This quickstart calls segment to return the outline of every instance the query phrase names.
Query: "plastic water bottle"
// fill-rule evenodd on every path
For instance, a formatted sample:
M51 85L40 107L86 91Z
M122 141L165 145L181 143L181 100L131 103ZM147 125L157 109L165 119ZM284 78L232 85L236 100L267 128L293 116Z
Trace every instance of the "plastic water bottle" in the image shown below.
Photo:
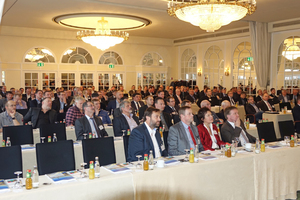
M95 176L96 178L100 178L100 165L98 157L95 157L95 168L94 166L95 170Z
M10 137L7 137L6 143L6 147L10 147L11 145Z
M34 166L34 169L32 178L33 184L32 183L33 188L38 188L39 184L39 174L36 166Z
M58 141L57 138L56 133L53 133L53 142L57 142Z
M294 144L295 148L297 145L297 139L298 141L297 135L298 137L297 132L295 132L294 137L294 142L295 140Z

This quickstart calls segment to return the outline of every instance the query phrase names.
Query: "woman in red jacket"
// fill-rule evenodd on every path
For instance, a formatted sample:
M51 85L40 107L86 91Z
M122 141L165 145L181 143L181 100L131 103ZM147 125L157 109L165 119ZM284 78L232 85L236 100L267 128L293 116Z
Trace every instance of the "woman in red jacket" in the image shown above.
M218 130L216 126L212 123L213 121L213 117L210 110L208 108L204 107L205 108L201 108L198 112L198 117L200 122L201 123L197 126L201 142L205 150L212 150L212 151L219 148L223 144L225 144L225 142L221 141L221 140L218 134Z

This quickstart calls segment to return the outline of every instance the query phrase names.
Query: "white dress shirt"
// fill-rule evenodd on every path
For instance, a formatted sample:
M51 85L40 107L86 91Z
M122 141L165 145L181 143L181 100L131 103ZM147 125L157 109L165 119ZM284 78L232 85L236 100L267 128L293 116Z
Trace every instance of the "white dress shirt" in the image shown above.
M212 142L212 144L211 148L215 149L219 148L218 143L217 145L217 141L215 137L215 133L217 135L216 131L213 129L213 126L211 122L209 127L207 127L203 122L204 127L208 130L208 133L210 128L210 130L212 134L213 135L209 134L211 138Z
M241 132L239 138L240 141L242 146L243 146L247 143L249 143L249 141L243 129L241 128L242 131ZM235 129L235 125L234 122L232 122L228 121L233 128Z
M150 128L146 122L144 123L147 128L148 131L152 141L154 147L155 157L156 158L162 157L161 156L161 155L158 143L155 136L156 132L156 128L152 129Z

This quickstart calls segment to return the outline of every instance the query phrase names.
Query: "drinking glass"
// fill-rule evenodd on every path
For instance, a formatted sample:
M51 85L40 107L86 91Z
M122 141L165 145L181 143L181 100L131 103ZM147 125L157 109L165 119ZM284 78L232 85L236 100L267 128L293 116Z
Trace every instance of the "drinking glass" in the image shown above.
M137 169L142 169L142 164L140 162L140 157L141 159L142 155L136 155L137 159L138 157L138 162L136 166Z
M87 139L87 134L85 133L82 135L84 136L84 140Z
M185 162L189 162L189 157L188 152L189 154L189 149L184 149L186 153L184 160Z
M237 149L239 141L239 137L236 137L234 138L235 142L235 148L237 154L238 149Z
M221 157L225 157L225 153L226 149L225 150L225 145L221 145Z
M86 164L87 166L87 163L81 163L81 167L82 167L80 175L81 178L87 178L87 173L85 172L85 168L84 168Z
M22 172L21 171L17 171L13 173L17 175L17 179L15 183L13 188L16 189L22 189L22 184L23 186L22 181L20 178L20 174L22 174Z
M127 130L122 130L123 134L124 137L125 135L125 131Z
M284 140L287 146L289 145L290 140L290 136L284 136Z
M44 142L45 137L41 137L41 143L45 143Z

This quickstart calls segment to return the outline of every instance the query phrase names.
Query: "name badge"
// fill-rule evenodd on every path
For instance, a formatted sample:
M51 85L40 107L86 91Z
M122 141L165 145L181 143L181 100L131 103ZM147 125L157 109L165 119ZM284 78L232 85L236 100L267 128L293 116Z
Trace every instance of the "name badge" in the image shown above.
M104 128L101 124L99 127L100 130L103 130Z
M216 131L215 130L212 132L216 135L218 135Z

